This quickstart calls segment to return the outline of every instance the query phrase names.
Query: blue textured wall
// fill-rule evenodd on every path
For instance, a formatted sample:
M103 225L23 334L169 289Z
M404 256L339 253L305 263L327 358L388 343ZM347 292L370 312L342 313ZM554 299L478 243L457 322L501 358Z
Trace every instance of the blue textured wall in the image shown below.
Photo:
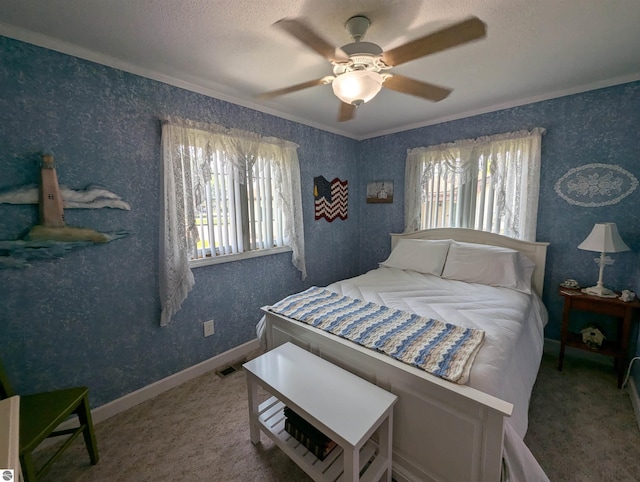
M24 270L0 269L0 355L17 390L24 393L71 385L89 385L93 406L100 405L255 338L255 325L260 316L259 307L314 284L323 286L337 279L357 274L358 212L351 197L349 219L330 223L313 218L313 176L347 179L351 186L357 185L358 142L127 73L6 38L0 37L0 189L39 182L38 153L43 147L54 151L60 183L79 190L90 183L102 184L131 204L131 211L106 209L65 210L68 224L108 231L123 229L133 232L129 237L108 244L77 250L58 260L35 261ZM308 277L303 284L287 253L194 269L196 285L169 327L160 328L158 286L160 128L159 115L167 114L239 128L296 142L301 166ZM0 205L0 239L18 239L38 218L37 205ZM215 336L203 338L202 321L215 318Z
M9 39L0 36L0 189L38 181L37 154L43 147L55 151L60 182L76 189L91 183L102 183L132 205L132 210L67 210L68 223L106 231L126 229L133 235L103 246L80 249L59 260L35 262L26 270L0 270L0 354L18 390L24 393L67 385L86 384L92 388L92 406L100 405L252 339L260 306L311 285L321 285L371 269L389 254L389 232L403 231L403 193L405 153L410 148L539 126L548 129L543 139L542 182L537 239L550 242L544 300L551 314L546 336L558 339L561 302L554 287L569 276L588 286L598 279L592 254L576 248L597 221L614 221L633 252L614 255L617 263L605 270L605 285L618 289L638 286L640 239L640 189L615 206L586 208L570 205L556 195L553 185L568 169L595 162L620 165L640 178L639 152L640 82L618 86L358 142L150 80ZM298 142L301 163L308 279L301 283L288 253L195 269L196 285L171 325L159 328L158 272L160 129L158 118L162 113L235 127ZM313 220L312 179L318 175L348 179L350 191L349 220L329 222ZM16 239L38 220L36 206L0 206L0 239ZM394 180L394 204L365 204L366 181ZM202 320L216 319L216 335L202 337Z
M640 180L640 81L513 108L364 141L361 150L361 168L366 179L385 178L394 180L398 202L391 205L360 204L361 233L360 260L361 270L369 269L384 258L389 249L388 232L401 232L403 228L403 198L404 170L407 149L542 126L547 130L542 141L541 184L537 231L537 240L551 242L548 252L543 300L548 308L550 321L546 329L546 337L559 339L563 300L557 293L557 287L565 278L574 278L583 286L593 286L598 278L598 267L592 261L596 253L578 250L577 246L588 236L595 222L616 222L623 240L631 247L631 252L612 254L616 264L605 267L604 285L617 290L639 288L640 242L640 187L616 205L589 208L571 205L556 194L553 186L569 169L592 163L603 163L621 166ZM636 379L640 387L640 368Z
M605 285L617 289L634 288L636 275L634 267L640 247L640 187L616 205L588 208L569 204L555 193L554 185L569 169L591 163L617 164L640 179L640 129L640 82L636 82L509 109L369 140L362 142L361 163L364 176L375 177L380 173L393 180L400 202L385 206L361 204L360 218L368 220L361 227L360 265L363 271L383 259L389 248L388 231L403 231L403 197L404 169L407 149L464 139L542 126L547 130L542 141L542 168L537 233L537 240L550 242L547 261L544 299L550 311L550 321L546 334L552 338L559 338L559 320L561 316L561 299L556 292L557 285L566 278L575 278L585 287L596 283L599 271L592 260L596 254L576 249L578 245L585 239L596 222L616 222L621 235L632 251L611 255L617 262L605 269Z

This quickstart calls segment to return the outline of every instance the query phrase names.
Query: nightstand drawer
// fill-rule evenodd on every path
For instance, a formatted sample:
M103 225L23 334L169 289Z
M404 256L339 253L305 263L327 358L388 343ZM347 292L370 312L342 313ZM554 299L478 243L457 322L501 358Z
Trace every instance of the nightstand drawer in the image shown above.
M599 314L603 314L615 317L622 318L624 317L627 310L627 306L619 305L612 299L607 299L610 301L604 302L597 300L593 300L592 298L580 297L585 295L578 295L571 298L570 302L572 310L585 311Z

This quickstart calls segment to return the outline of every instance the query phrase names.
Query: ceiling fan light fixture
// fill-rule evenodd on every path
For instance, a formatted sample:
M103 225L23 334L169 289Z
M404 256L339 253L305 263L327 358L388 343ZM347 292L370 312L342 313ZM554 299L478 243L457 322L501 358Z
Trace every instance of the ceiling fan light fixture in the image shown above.
M377 72L364 70L355 70L339 75L333 80L332 85L334 93L342 102L356 106L369 101L375 97L381 89L384 77Z

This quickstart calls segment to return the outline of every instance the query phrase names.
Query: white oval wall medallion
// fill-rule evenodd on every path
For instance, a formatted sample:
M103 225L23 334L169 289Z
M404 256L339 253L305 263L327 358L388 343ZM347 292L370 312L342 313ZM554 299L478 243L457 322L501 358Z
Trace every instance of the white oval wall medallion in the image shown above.
M585 207L596 207L616 204L635 190L639 184L637 178L631 173L619 166L599 163L593 163L571 169L558 180L555 185L555 190L558 195L570 204Z

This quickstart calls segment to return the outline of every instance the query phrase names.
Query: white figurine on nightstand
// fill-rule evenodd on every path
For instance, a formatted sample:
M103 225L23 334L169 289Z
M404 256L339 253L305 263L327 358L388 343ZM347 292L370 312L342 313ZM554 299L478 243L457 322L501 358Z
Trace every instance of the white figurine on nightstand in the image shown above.
M626 302L630 302L634 300L635 298L635 294L633 291L627 290L623 290L620 297L619 298L620 300Z

